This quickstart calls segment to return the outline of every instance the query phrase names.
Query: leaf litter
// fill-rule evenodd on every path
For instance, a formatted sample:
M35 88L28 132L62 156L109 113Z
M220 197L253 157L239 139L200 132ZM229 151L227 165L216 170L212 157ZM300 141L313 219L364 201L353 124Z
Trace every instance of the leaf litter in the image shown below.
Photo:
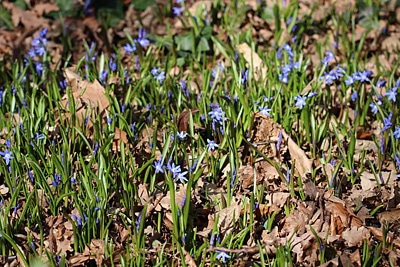
M227 234L235 228L239 217L245 213L255 218L256 224L261 225L265 219L275 213L272 230L262 229L258 234L258 238L251 238L246 247L239 249L225 249L225 251L247 256L248 261L257 259L259 252L256 241L262 243L262 251L269 254L275 254L279 245L291 244L293 255L297 261L309 266L319 265L318 253L329 248L344 252L321 266L361 265L360 254L364 242L371 243L386 237L396 250L400 250L399 228L400 200L399 187L394 166L389 166L381 172L384 183L378 185L381 178L368 171L364 171L360 176L360 185L344 192L341 199L334 197L333 189L326 190L326 182L320 177L327 176L330 181L335 175L333 165L326 163L320 169L319 185L309 180L310 172L317 168L316 164L281 126L268 117L256 112L253 118L253 127L250 132L250 141L241 147L242 156L248 158L248 164L239 166L238 174L240 185L237 189L237 196L230 206L221 206L228 194L226 184L222 187L208 182L204 175L199 180L199 186L192 195L192 199L185 200L197 211L193 214L194 225L202 229L198 234L201 238L207 239L211 235L217 215L218 219L217 225L220 231ZM109 104L109 99L103 86L96 80L89 82L77 74L75 67L64 69L64 74L71 90L72 99L65 95L60 103L60 119L71 122L70 100L74 101L78 125L82 125L87 118L88 139L93 137L92 120L101 119L105 125ZM64 215L46 217L44 225L46 229L44 244L46 249L55 254L68 255L69 266L77 266L86 265L93 261L98 265L110 265L109 259L104 256L104 242L94 238L82 253L74 252L73 225ZM41 15L58 10L56 5L49 3L39 3L34 6L33 12L24 11L9 2L2 2L3 7L12 11L12 20L15 27L23 26L25 33L33 28L49 25L49 21ZM159 192L149 197L147 187L142 184L139 209L146 203L153 206L148 209L146 216L149 221L153 220L158 212L164 214L166 228L171 231L173 227L170 206L170 192L165 193ZM130 143L127 133L117 127L112 150L119 153L121 143L132 148L137 160L137 168L150 159L151 149L147 136L154 135L153 129L143 129L141 135L143 139L134 146ZM315 3L318 7L312 14L314 21L325 20L332 5L337 7L338 12L345 12L344 6L354 4L354 1L323 1L324 5L318 5L320 1L300 1L300 14L309 15ZM381 48L390 53L399 49L399 36L395 33L379 41L382 22L379 29L366 35L368 43L374 43L373 51L377 51ZM258 78L263 78L268 70L260 57L244 42L238 49ZM362 151L367 151L372 160L377 160L378 149L375 142L358 137L356 145L356 161L360 160ZM263 185L268 188L265 198L265 204L261 203L256 207L250 207L247 195L257 185ZM114 221L116 232L115 239L121 241L114 245L114 255L120 253L127 242L130 230ZM300 181L291 181L297 185L294 190L303 191L305 199L292 198L290 185L285 179L292 166L294 170L294 177L301 177ZM178 119L177 126L180 131L189 129L189 114L198 113L197 109L187 110L182 112ZM162 25L152 24L151 12L147 10L142 14L144 25L153 28L153 32L163 31ZM9 48L18 35L0 38L0 51L12 52ZM259 43L271 41L273 30L262 30L253 24L245 27L255 27L255 31L263 36ZM95 32L100 24L92 17L83 24ZM38 243L40 237L34 229L24 228L20 236L33 235ZM176 201L179 207L186 191L185 186L176 192ZM382 251L394 262L399 262L399 254L392 251ZM138 29L137 22L127 18L120 27L129 25L131 29ZM154 229L149 229L149 238L168 239L168 231L164 232L164 236L156 236ZM189 252L184 249L186 263L190 266L197 266ZM201 196L205 195L206 190L213 207L205 207ZM315 44L311 41L303 48L311 54L315 53ZM392 53L386 61L388 69L398 57ZM364 35L363 27L357 29L355 38L358 42ZM3 196L10 196L9 188L1 185L0 192ZM376 215L370 215L371 211L380 204L384 207ZM90 38L81 27L75 35ZM387 235L383 234L380 225L390 225ZM282 147L277 151L276 144L282 132ZM288 33L285 27L280 43L287 39ZM199 4L195 4L188 10L195 14ZM287 216L284 208L291 205L292 212ZM258 17L250 12L251 21L257 21ZM125 36L124 31L117 31L114 36ZM17 240L19 248L24 252L23 243ZM211 1L205 1L206 9L210 9ZM342 135L337 142L344 143L346 138ZM162 133L156 133L162 144ZM182 31L180 24L173 31ZM310 88L306 86L302 93L309 92ZM321 36L307 36L311 40ZM372 223L368 222L371 218L378 219ZM224 248L211 248L215 250L224 251ZM157 157L161 156L161 151L157 151ZM159 253L157 248L152 254ZM95 34L95 39L102 40ZM251 209L255 214L248 214ZM344 172L339 175L350 175ZM361 205L355 208L356 202ZM114 264L120 264L117 259ZM331 128L337 127L332 123ZM43 207L47 201L43 200Z

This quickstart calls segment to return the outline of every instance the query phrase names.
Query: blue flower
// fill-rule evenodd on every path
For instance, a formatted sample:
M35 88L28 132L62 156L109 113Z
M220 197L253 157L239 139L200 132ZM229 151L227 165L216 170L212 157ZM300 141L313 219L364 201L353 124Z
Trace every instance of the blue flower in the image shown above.
M184 7L173 7L173 14L179 17L181 16L181 15L184 11L185 10Z
M384 125L381 131L382 132L383 132L391 128L392 126L392 121L391 123L392 116L392 112L390 112L387 118L384 118L383 121Z
M82 229L82 224L83 226L82 219L80 217L74 214L72 214L73 219L77 222L78 230L81 231Z
M294 97L295 102L296 100L295 106L301 108L299 109L303 109L303 108L306 104L306 99L308 99L304 96L298 95Z
M7 166L9 166L11 159L13 158L12 153L12 152L7 149L3 152L0 152L0 156L2 156L4 160L5 161Z
M184 195L181 202L181 206L184 207L186 202L186 195Z
M153 76L154 76L158 75L160 68L154 67L153 67L150 72Z
M365 70L363 71L358 71L355 76L354 78L359 81L362 82L368 82L370 81L369 76L372 74L371 71Z
M278 138L276 145L277 150L280 151L280 148L282 140L282 129L279 133Z
M166 78L165 73L163 70L162 72L160 72L157 76L156 74L155 78L160 84L162 84L164 79Z
M40 62L35 62L35 70L38 75L41 76L41 75L44 70L45 69L43 64Z
M395 129L394 133L393 131L393 135L397 141L398 140L400 139L400 127L396 126Z
M278 74L278 77L279 81L280 81L285 84L289 83L288 82L288 74L286 73L282 73L284 74Z
M293 58L294 56L293 51L292 53L292 49L289 44L285 43L283 46L283 48L287 53L289 57L289 58Z
M181 172L177 173L177 174L174 180L177 181L179 180L181 183L187 182L189 180L184 176L189 172L187 171L183 172Z
M298 70L300 67L300 63L298 62L292 62L291 65L292 71L293 69Z
M354 103L357 99L358 95L358 91L354 91L351 95L351 99Z
M28 52L29 57L33 58L34 57L38 56L42 56L45 54L46 50L47 38L46 40L47 28L45 28L41 30L39 34L39 37L33 39L32 42L32 47Z
M181 87L184 94L188 99L190 97L190 93L187 87L187 85L183 79L181 79Z
M395 162L396 160L397 169L400 170L400 158L397 154L397 152L394 156Z
M142 218L142 213L140 213L135 223L136 229L136 233L140 232L139 231Z
M320 61L326 66L328 65L330 61L334 59L334 54L330 51L328 51L325 53L326 55L323 60Z
M150 41L144 37L146 37L146 30L144 28L140 28L142 29L139 29L137 42L143 47L147 47L150 43Z
M92 0L86 0L84 4L83 8L85 12L85 14L90 14L89 5L90 7L91 1Z
M167 168L172 174L174 179L179 173L181 173L181 169L180 165L176 165L173 163L171 164L172 159L171 159L168 161Z
M332 84L334 80L336 80L335 76L331 74L333 73L330 72L328 73L324 73L324 75L319 78L322 80L326 79L325 80L326 84Z
M382 103L379 99L376 103L372 103L369 105L371 109L372 112L376 115L378 111L378 105L379 107Z
M244 71L243 69L241 73L242 74L241 83L246 87L248 79L249 72L248 68L247 70Z
M32 48L28 50L28 55L31 59L32 58L36 57L36 53L35 49Z
M271 109L267 108L269 107L267 106L263 107L260 107L260 113L266 116L270 117L270 115Z
M117 70L117 66L116 57L115 59L116 55L114 53L113 56L110 58L109 63L109 67L111 71L115 72Z
M207 138L207 143L208 151L212 151L217 148L218 148L218 146L215 142L208 139Z
M9 139L7 139L5 143L7 148L7 149L11 149L11 140Z
M226 260L230 258L230 256L225 252L216 250L216 251L218 254L217 253L216 259L218 259L222 261L224 263L226 263Z
M159 173L164 173L164 167L162 161L162 155L159 160L159 161L154 162L153 166L155 170L155 173L161 172Z
M54 181L53 179L52 184L54 187L58 187L56 186L61 183L61 175L56 173L54 175Z
M141 67L139 61L139 57L137 54L135 58L136 70L139 71L140 71ZM127 83L129 83L128 81Z
M178 132L177 135L179 140L181 141L186 138L187 134L186 132L182 131L180 132Z
M352 85L355 81L354 77L352 76L348 76L346 80L345 79L345 84L348 86Z
M281 59L283 55L282 50L282 48L278 48L276 52L276 55L279 60Z
M36 140L40 140L45 139L45 136L42 134L38 132L36 132L35 135Z
M95 43L93 42L92 41L88 52L86 53L85 58L87 62L94 62L96 59L96 53L94 51L95 47Z
M397 88L395 87L389 90L389 91L385 93L385 96L387 96L389 101L392 101L394 103L396 102L397 90Z
M384 86L385 86L386 82L385 80L381 80L379 79L376 84L376 87L380 87L380 88Z
M28 175L32 183L36 182L35 181L35 179L34 174L32 170L28 169Z
M286 180L287 184L290 184L290 180L291 168L289 167L286 172Z
M316 91L312 92L309 92L307 96L307 98L311 98L319 94L317 93L319 92L314 92Z
M380 152L382 156L384 153L385 147L384 143L384 139L383 135L380 135L379 144L380 148Z
M101 73L100 76L100 80L103 85L104 85L107 79L108 75L108 69L104 69Z
M196 169L198 162L197 158L195 161L189 168L190 173L194 172L195 168Z
M228 119L225 117L225 113L222 109L218 104L219 103L212 103L210 106L213 110L209 112L208 113L213 120L213 121L217 122L221 124L224 123L222 122Z
M126 52L127 53L131 55L132 53L136 51L136 47L135 43L131 44L128 43L124 46L123 47Z

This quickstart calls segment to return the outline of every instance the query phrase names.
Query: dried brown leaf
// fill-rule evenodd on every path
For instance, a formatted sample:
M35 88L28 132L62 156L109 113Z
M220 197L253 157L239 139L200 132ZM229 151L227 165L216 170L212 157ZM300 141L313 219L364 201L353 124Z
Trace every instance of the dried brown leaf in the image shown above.
M363 226L359 227L355 226L353 226L343 231L342 236L343 239L347 247L350 247L361 246L364 240L369 240L370 236L370 232L367 228Z
M78 123L81 124L87 115L91 116L95 116L95 114L102 114L104 110L108 108L109 102L105 94L105 90L96 79L92 84L92 82L85 80L81 77L75 72L76 68L75 67L71 67L64 70L64 74L69 87L70 87L75 103L76 115ZM68 100L68 95L66 94L61 101L61 106L69 112L66 115L66 119L69 120L71 116ZM88 121L88 128L92 125L90 118Z
M28 10L26 11L16 6L15 5L14 3L10 2L2 2L3 5L6 9L11 10L12 15L12 19L14 26L18 26L20 22L24 25L25 28L33 28L42 27L40 28L48 27L49 21L50 20L45 19L42 17L37 17L35 13L33 12Z
M398 35L393 35L388 37L383 40L382 45L382 49L387 51L391 53L399 50L400 48L400 39Z
M192 114L192 115L200 111L197 108L195 109L185 110L179 115L177 123L178 125L178 130L180 131L189 132L189 122L190 114Z
M238 52L241 53L249 65L250 66L250 70L254 72L255 77L258 81L261 78L265 78L268 69L262 61L258 54L250 48L248 44L244 43L237 45Z
M59 8L57 4L56 3L48 2L46 3L38 3L33 7L33 11L40 17L44 15L42 14L46 14L55 11L59 11Z
M236 221L237 221L241 213L242 209L241 205L235 202L234 201L231 205L217 212L218 217L219 215L218 226L223 230L221 231L226 231L231 229Z
M112 145L112 150L115 152L120 152L121 150L121 142L124 143L125 147L129 145L129 141L126 132L122 130L117 127L115 127L114 132L115 133L114 138ZM125 150L126 152L129 150Z
M291 137L287 135L285 131L282 131L283 139L287 140L287 143L291 158L295 163L295 167L298 171L301 177L303 178L307 175L306 174L311 172L312 168L312 160L308 158L304 151L295 143Z

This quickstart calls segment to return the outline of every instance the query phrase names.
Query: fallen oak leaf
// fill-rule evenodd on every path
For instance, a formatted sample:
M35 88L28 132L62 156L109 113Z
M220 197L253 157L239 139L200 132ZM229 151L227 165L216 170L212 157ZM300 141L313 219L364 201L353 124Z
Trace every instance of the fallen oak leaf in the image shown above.
M55 3L38 3L33 7L33 11L40 17L44 15L54 11L55 12L59 11L59 8L57 4Z
M365 240L369 240L370 238L370 232L366 227L362 226L361 227L353 226L343 231L342 236L343 239L346 245L346 246L350 247L361 246L363 241Z
M97 111L99 115L103 115L104 110L109 107L109 101L105 94L105 90L96 79L92 84L92 82L85 80L81 77L75 72L76 67L71 67L64 70L64 74L68 85L72 93L72 96L75 102L75 107L76 115L78 123L82 123L86 116L94 115ZM68 121L72 115L70 108L70 104L68 100L68 93L61 100L61 105L64 109L68 111L66 118ZM88 126L90 127L92 124L90 120L88 120Z
M121 143L122 143L126 146L130 144L126 132L122 130L117 127L115 127L114 132L114 137L112 145L112 150L115 152L120 152L121 150Z
M33 28L40 27L45 28L43 27L48 27L49 21L48 19L45 19L41 17L37 17L35 13L31 11L26 11L18 7L13 3L9 2L2 2L3 6L7 9L11 11L13 24L17 27L20 22L24 25L24 27L28 29Z
M248 44L244 43L237 45L238 52L242 54L245 59L249 64L250 65L250 69L254 72L255 77L258 81L258 79L266 77L266 74L268 69L263 65L265 65L262 61L258 54L250 48Z
M282 129L282 133L283 139L287 140L288 149L292 159L295 163L295 167L298 171L301 177L305 178L306 174L311 172L312 168L312 160L308 158L304 151L300 148L288 134L283 130Z
M178 129L181 133L182 131L186 132L189 132L189 122L190 114L192 114L192 115L200 111L197 108L195 109L185 110L179 115L177 123L178 127Z

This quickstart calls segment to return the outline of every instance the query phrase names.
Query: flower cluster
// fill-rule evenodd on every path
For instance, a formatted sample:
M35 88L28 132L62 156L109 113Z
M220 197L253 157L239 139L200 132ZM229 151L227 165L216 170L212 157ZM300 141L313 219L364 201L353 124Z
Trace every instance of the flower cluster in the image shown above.
M133 40L133 43L128 43L124 46L123 47L126 53L130 54L131 56L136 50L136 44L138 43L141 47L145 48L145 47L149 46L150 42L146 37L146 31L144 28L140 28L138 34L138 38Z
M48 29L46 28L44 28L40 31L39 36L39 37L34 38L32 42L32 46L29 50L28 53L29 57L33 59L34 58L38 56L43 56L46 52L46 47L47 41L46 37Z
M285 51L288 57L289 61L289 63L281 67L281 73L278 74L279 81L280 81L285 84L287 84L289 79L289 74L295 70L298 70L300 66L298 62L294 62L294 54L291 47L287 44L284 44L283 47L279 49L278 49L277 53L278 59L282 59L282 48Z
M323 65L328 66L329 62L333 60L334 60L334 54L330 51L328 51L325 53L326 55L323 60L320 61L323 63Z
M25 64L29 64L30 60L32 60L33 65L37 75L40 77L45 69L45 65L42 62L38 61L33 61L33 60L38 58L44 56L46 52L46 47L47 41L46 37L47 33L47 28L43 28L40 32L38 37L33 39L32 43L32 47L29 49L28 53L28 57L24 59Z
M165 166L170 173L171 173L173 178L175 182L179 181L182 183L187 182L188 180L185 175L189 172L187 171L182 171L181 166L179 165L174 165L176 164L172 162L172 158L171 160L170 158L166 166L163 163L163 159L161 156L160 159L158 161L154 162L153 167L155 169L155 173L164 173L165 168Z
M353 75L348 75L346 81L345 79L345 84L348 86L352 85L357 81L361 82L361 83L370 81L370 77L372 73L373 72L369 70L366 70L362 71L358 71L352 74Z
M306 102L307 98L311 98L319 94L316 92L309 92L307 96L298 95L294 97L295 102L295 106L299 108L300 110L303 109L306 104Z
M180 17L182 13L183 13L185 9L184 4L184 0L177 0L176 3L181 5L179 6L175 6L171 9L173 10L173 14L179 17Z
M151 73L153 76L159 83L161 85L166 77L165 75L165 71L161 71L161 69L156 67L154 67L151 71Z
M208 113L210 116L212 120L212 130L215 131L216 129L217 123L220 127L219 128L222 134L224 133L223 126L222 126L223 124L227 119L225 115L225 113L219 105L218 103L212 103L210 106L212 110L209 112Z
M330 85L334 83L334 81L336 81L340 80L340 78L344 76L345 72L345 70L338 65L336 68L331 70L327 73L325 72L320 78L320 80L325 80L325 83Z

